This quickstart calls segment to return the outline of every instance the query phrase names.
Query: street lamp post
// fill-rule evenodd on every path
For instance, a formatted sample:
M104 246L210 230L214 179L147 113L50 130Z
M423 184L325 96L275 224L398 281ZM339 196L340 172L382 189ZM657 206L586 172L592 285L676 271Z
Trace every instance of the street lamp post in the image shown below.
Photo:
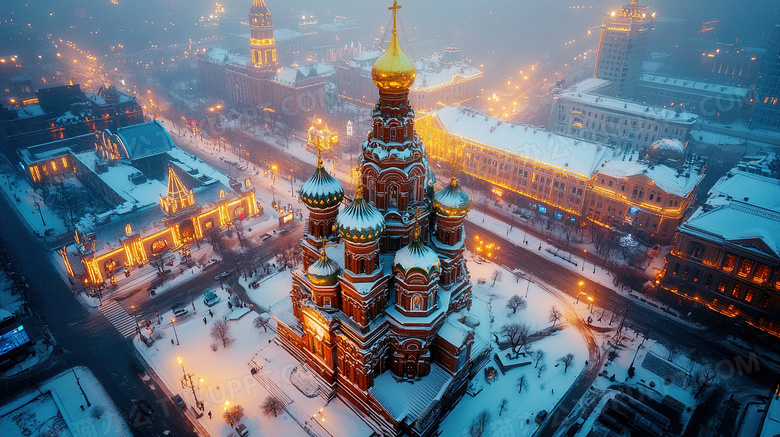
M183 374L182 381L182 386L186 385L191 388L196 405L200 408L200 401L199 401L195 390L195 386L192 380L193 374L186 373L181 357L177 357L177 362L181 365Z
M179 341L177 333L175 327L175 323L176 319L174 318L171 319L171 320L176 340L176 344L178 345L180 344Z
M581 290L583 285L584 285L584 281L579 281L578 286L579 286L577 298L575 304L578 304L580 297L583 294Z
M590 313L592 314L593 310L593 308L594 298L592 296L588 296L587 298L589 302Z
M525 295L526 299L528 296L528 292L530 287L531 279L533 275L533 271L529 276L528 280L527 281L527 286Z
M231 414L228 414L226 415L230 423L231 427L235 425L234 424L233 419ZM227 413L229 402L227 399L225 402L224 411Z
M34 205L41 218L42 224L44 226L46 226L45 219L44 221L44 217L42 214L42 210L41 210L39 202L38 203L37 199L34 199Z
M135 307L134 305L131 305L131 308L133 312L133 315L135 323L136 330L139 336L139 340L140 339L141 333L136 314Z

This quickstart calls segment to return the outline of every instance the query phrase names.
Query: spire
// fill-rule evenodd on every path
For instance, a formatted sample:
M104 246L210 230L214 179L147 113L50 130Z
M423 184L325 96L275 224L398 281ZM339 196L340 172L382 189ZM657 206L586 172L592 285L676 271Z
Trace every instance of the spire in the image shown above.
M456 186L457 184L457 177L456 179L457 169L456 165L453 161L452 171L451 186Z
M359 173L357 181L355 197L355 200L360 199L363 197L362 188L362 160L358 162L358 173Z
M419 240L420 231L419 228L419 222L416 217L415 222L415 226L413 234L413 239L414 241Z
M398 6L397 0L394 0L393 6L389 7L388 10L391 10L393 14L393 26L392 33L393 37L397 37L397 10L403 7L399 5Z
M186 208L194 204L194 198L192 190L188 190L177 176L172 165L169 165L168 170L168 187L166 196L160 199L162 209L168 214L172 214L178 211Z
M321 149L318 145L317 151L318 149L318 158L317 167L318 169L323 168L324 168L321 151Z
M389 8L393 13L393 23L392 36L387 49L375 62L372 69L372 78L376 86L382 91L408 91L411 87L416 77L416 70L414 64L408 56L402 50L398 41L397 32L397 10L402 7L398 5L397 0L394 0L393 6Z

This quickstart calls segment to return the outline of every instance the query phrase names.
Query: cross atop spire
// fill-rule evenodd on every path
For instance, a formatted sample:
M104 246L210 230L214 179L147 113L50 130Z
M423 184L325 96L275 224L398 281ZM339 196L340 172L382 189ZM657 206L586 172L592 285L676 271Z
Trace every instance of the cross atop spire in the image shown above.
M392 31L393 35L397 35L397 10L403 7L399 5L398 4L397 0L394 0L393 5L387 9L393 11L393 27Z

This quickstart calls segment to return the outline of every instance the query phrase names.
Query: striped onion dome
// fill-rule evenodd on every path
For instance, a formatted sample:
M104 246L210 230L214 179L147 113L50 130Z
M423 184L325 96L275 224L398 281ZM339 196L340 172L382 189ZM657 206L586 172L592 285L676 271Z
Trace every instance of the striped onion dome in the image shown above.
M434 197L434 208L439 214L447 216L462 216L469 212L472 206L472 199L470 195L464 191L458 183L456 177L453 176L450 184L436 193Z
M362 193L362 186L358 184L355 198L352 203L342 210L338 215L336 219L336 226L341 235L344 239L353 243L365 243L377 240L385 229L386 225L384 217L379 210L364 199Z
M341 183L327 172L323 165L321 154L318 158L317 167L313 175L304 183L299 192L300 198L309 208L316 209L327 209L340 204L343 199L344 192Z
M338 264L330 260L327 256L323 247L321 251L321 256L318 260L311 264L307 270L307 275L313 285L326 286L330 286L335 285L338 280L338 276L339 268Z

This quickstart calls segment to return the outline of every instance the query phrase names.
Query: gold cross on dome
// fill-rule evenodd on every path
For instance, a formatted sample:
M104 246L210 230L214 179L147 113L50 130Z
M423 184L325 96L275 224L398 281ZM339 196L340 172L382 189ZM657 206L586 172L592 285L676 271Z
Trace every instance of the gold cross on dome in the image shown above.
M393 5L387 9L393 11L393 34L397 34L397 27L396 25L397 11L399 9L403 7L399 5L398 4L397 0L394 0Z

